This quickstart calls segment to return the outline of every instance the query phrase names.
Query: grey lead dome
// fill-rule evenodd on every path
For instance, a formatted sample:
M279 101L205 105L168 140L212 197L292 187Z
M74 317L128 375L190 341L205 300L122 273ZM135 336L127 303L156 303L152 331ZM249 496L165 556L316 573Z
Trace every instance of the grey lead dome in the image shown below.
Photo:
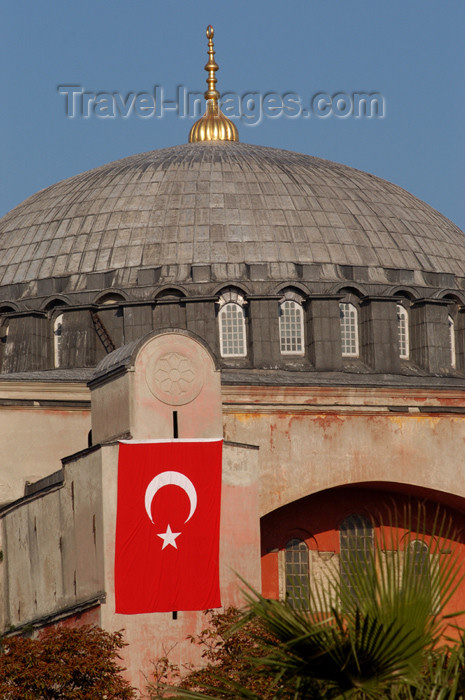
M209 264L220 280L222 266L249 263L268 263L268 279L283 279L290 264L349 265L373 268L403 268L415 271L465 275L465 237L458 227L431 207L395 185L374 176L342 165L294 152L239 143L204 143L183 145L129 157L67 179L37 193L10 212L0 221L0 285L25 283L32 295L35 281L58 276L73 276L72 290L84 289L87 274L116 269L121 286L136 286L139 268L161 266L172 280L189 279L191 264Z

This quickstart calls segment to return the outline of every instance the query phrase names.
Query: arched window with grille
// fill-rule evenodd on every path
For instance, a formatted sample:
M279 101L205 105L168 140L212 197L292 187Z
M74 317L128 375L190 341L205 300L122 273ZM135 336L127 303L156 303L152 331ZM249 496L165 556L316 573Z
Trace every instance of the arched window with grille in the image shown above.
M428 588L430 585L430 573L429 550L428 544L421 540L412 540L409 545L410 550L413 555L412 569L415 579L427 581Z
M304 355L304 331L303 310L302 305L293 300L288 299L281 302L279 306L279 323L280 349L282 354L293 355Z
M220 346L221 357L242 357L247 356L245 315L243 307L237 302L230 301L222 304L218 315Z
M414 540L409 543L410 555L408 559L409 565L407 571L404 566L403 578L407 585L414 590L416 595L426 597L432 610L438 609L441 601L432 599L431 574L431 568L430 551L427 543L421 540Z
M293 538L286 543L285 550L285 576L286 598L293 607L297 609L308 609L309 603L309 559L308 548L305 542L301 539Z
M373 525L364 515L358 514L352 514L344 519L341 524L339 529L340 541L340 572L343 592L348 593L351 597L358 598L360 591L355 589L353 571L363 569L369 577L370 573L370 569L373 565L374 533Z
M399 357L402 359L409 359L409 321L408 312L402 304L397 304L396 308L397 310L397 318L398 340Z
M54 344L54 366L58 368L62 363L62 351L61 353L62 345L62 334L63 314L59 314L55 319L53 324Z
M450 359L451 367L454 368L456 367L456 348L455 327L455 323L453 318L449 314L448 319L449 337L450 355Z
M340 316L342 353L343 356L352 357L358 357L359 353L358 317L357 309L351 302L342 302L339 304Z

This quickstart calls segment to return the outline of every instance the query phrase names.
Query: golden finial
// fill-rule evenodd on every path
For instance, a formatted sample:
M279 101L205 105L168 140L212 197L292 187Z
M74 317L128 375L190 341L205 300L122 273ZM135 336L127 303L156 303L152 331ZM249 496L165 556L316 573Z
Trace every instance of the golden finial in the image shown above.
M213 45L214 30L212 26L209 24L206 30L206 35L208 39L208 49L209 59L204 69L208 72L208 77L206 81L209 89L203 94L206 100L212 99L214 100L218 100L220 96L219 92L215 88L217 81L215 74L219 67L214 59L215 52L213 48L214 44Z
M192 126L189 135L189 142L208 141L239 141L239 135L236 127L221 111L218 103L220 95L215 86L217 81L215 74L219 67L215 61L214 56L215 54L213 41L214 31L212 26L208 25L206 32L208 43L208 52L209 58L205 68L208 74L207 82L208 90L203 94L207 102L205 114Z

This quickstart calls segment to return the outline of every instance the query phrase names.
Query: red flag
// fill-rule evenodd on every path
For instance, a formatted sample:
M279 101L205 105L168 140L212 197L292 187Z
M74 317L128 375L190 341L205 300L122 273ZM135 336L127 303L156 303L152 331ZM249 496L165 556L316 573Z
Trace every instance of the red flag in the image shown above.
M222 440L189 440L176 439L164 441L121 442L119 448L117 512L115 552L115 583L116 613L127 614L205 609L220 607L219 576L219 542Z

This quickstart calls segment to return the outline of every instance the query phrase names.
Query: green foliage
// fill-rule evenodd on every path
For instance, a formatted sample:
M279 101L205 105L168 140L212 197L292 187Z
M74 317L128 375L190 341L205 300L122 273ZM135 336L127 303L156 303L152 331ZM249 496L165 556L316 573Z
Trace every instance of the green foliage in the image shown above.
M260 660L263 655L263 642L271 641L271 637L258 619L245 620L243 614L232 606L221 613L206 610L209 625L197 636L189 638L191 643L202 648L202 656L206 666L196 669L190 668L189 673L181 678L180 668L170 663L167 655L156 661L154 672L154 679L150 684L148 689L151 699L169 697L179 693L183 696L187 693L202 689L205 696L212 695L219 698L230 698L236 687L242 688L242 692L249 691L253 694L249 697L257 697L266 700L274 697L274 679L268 675L260 673ZM168 684L176 681L177 689Z
M118 650L125 646L121 632L110 634L97 627L85 627L76 628L61 627L48 629L37 639L16 636L3 639L0 660L0 699L5 700L130 700L136 697L135 692L121 676L122 669L118 663Z
M444 610L462 580L458 558L451 545L455 538L447 519L438 513L433 526L434 538L427 532L425 509L420 505L413 518L410 510L403 514L401 525L393 518L374 547L356 549L358 555L344 559L341 575L328 579L325 585L313 586L304 611L293 601L268 600L249 588L246 593L247 609L241 613L230 611L226 617L212 616L213 627L194 641L207 647L204 656L208 663L204 669L192 672L170 692L177 697L249 698L254 700L321 698L330 700L377 698L451 700L465 697L465 633L461 632L461 639L441 648L453 616L444 614ZM405 531L409 537L400 540Z

